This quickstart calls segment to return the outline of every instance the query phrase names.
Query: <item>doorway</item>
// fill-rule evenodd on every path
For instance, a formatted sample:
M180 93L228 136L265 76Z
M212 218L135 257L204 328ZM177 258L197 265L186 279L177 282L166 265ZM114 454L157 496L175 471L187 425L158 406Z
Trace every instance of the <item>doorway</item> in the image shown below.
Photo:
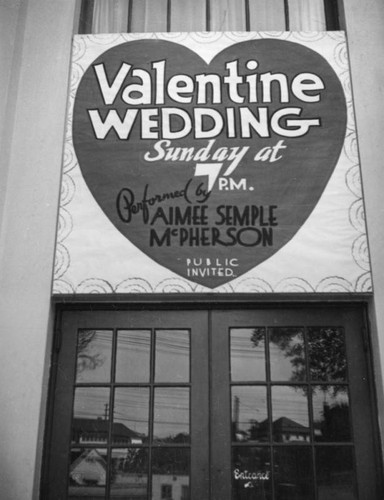
M47 467L46 498L64 499L191 500L371 500L379 497L373 411L361 308L346 307L308 307L184 310L63 311L61 323L61 341L54 369L55 375Z

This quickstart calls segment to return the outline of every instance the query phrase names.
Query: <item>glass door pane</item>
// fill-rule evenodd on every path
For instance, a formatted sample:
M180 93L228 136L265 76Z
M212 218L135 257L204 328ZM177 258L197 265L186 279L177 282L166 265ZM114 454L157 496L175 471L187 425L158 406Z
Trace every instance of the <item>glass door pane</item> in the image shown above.
M212 384L211 437L213 500L249 500L253 499L276 500L351 500L376 498L374 464L375 458L371 412L361 410L371 408L366 361L361 336L362 318L359 309L330 310L314 309L235 311L212 312ZM362 456L369 457L370 465L362 460ZM362 429L368 431L363 438Z
M372 500L382 498L378 492L379 477L374 442L375 415L372 409L367 361L361 334L362 320L361 310L353 308L301 308L288 309L173 311L67 311L63 313L61 348L56 361L52 427L48 436L47 481L42 498L67 499L103 499L120 498L140 500Z
M53 430L49 461L50 466L48 498L76 500L80 498L99 499L120 498L140 500L208 498L208 312L156 312L116 312L72 313L64 314L62 347L58 361ZM197 353L192 360L191 352Z

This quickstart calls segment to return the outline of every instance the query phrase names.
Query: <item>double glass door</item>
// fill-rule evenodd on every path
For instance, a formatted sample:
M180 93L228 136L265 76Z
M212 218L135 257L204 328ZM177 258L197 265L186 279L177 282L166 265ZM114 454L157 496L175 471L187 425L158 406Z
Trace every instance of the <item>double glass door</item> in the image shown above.
M49 432L44 498L60 499L195 500L371 500L380 498L375 458L374 425L360 311L352 308L334 309L266 309L249 310L119 311L67 311L63 313L61 346L55 364L52 425Z

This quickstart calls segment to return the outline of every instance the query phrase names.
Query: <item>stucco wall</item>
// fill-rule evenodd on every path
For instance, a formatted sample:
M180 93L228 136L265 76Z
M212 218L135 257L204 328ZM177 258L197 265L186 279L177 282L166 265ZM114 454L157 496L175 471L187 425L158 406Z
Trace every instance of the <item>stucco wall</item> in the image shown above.
M9 77L12 84L8 97L8 113L5 119L8 129L6 137L9 150L7 183L3 209L3 221L0 245L0 314L1 347L0 376L2 392L0 410L1 441L0 454L0 499L25 500L37 497L40 470L42 429L44 422L44 414L47 374L52 330L50 322L50 296L56 222L68 81L68 73L75 2L66 0L24 0L20 6L15 45L20 44L19 49L14 51L12 73ZM2 10L11 22L9 38L12 43L16 12L7 5L2 5Z
M0 184L0 229L2 216L1 218L5 195L5 189L8 166L8 161L6 161L9 151L9 134L10 124L9 119L13 114L12 110L13 106L12 100L8 97L12 89L12 81L16 76L17 71L12 72L13 64L15 58L17 35L17 25L19 17L20 0L0 0L0 31L1 35L0 52L0 61L1 65L0 78L0 117L9 118L0 120L0 150L2 153L2 160L0 163L0 177L2 182Z
M383 391L384 343L384 198L384 82L383 50L384 46L384 3L380 0L371 0L363 2L359 0L345 0L344 7L349 49L358 136L362 173L371 260L373 275L374 297L370 316L372 338L380 420L383 437L384 414Z

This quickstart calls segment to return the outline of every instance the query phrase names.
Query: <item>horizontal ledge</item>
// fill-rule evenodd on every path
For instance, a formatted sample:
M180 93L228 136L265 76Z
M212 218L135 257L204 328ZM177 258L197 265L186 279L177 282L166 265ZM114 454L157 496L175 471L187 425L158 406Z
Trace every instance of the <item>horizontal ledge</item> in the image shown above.
M98 294L75 294L53 295L52 304L69 308L96 304L102 306L113 309L134 306L147 306L162 307L170 309L182 306L189 309L203 307L213 309L220 306L242 307L267 306L279 307L280 306L310 304L332 306L361 303L366 305L373 297L373 293L295 293L285 294L241 293L232 294L196 293L128 294Z

